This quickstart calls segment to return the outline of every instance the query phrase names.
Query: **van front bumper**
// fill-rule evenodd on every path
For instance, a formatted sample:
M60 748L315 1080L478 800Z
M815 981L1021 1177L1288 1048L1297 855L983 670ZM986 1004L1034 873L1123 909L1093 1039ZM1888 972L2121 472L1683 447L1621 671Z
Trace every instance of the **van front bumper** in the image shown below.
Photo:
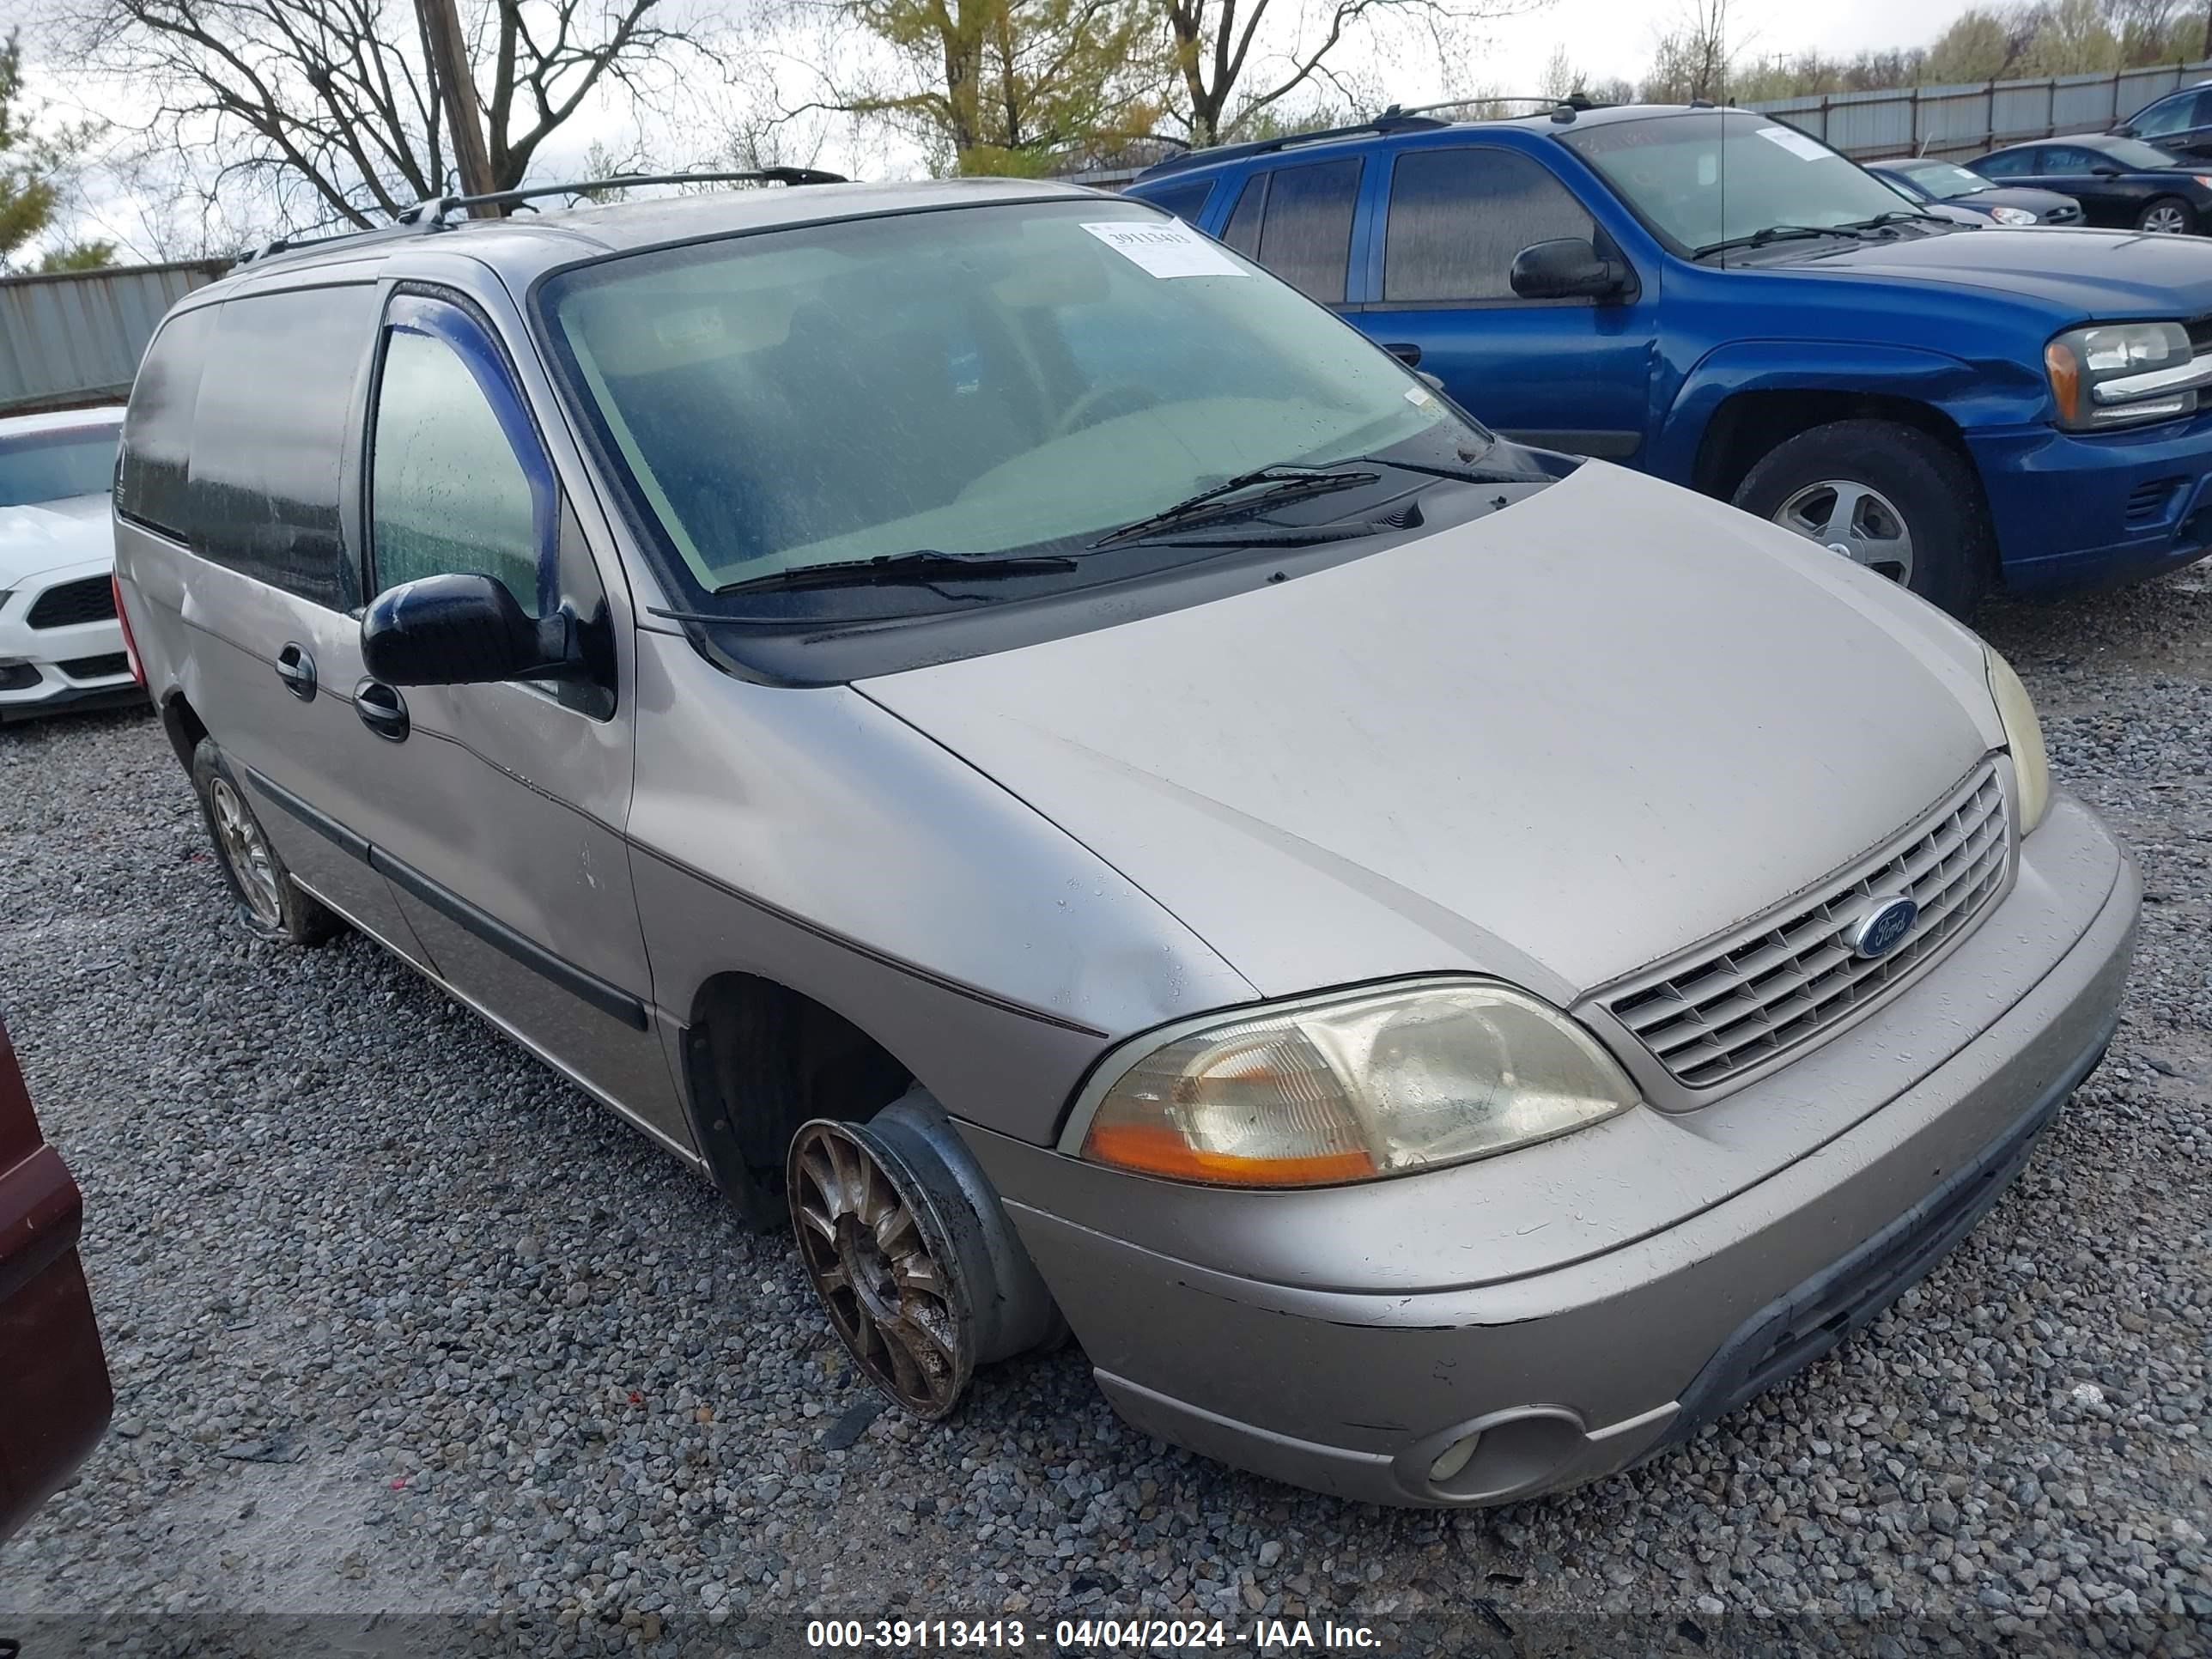
M2069 1092L2097 1065L2116 1023L2141 894L2134 868L2085 808L2063 796L2022 849L2015 888L1971 938L1910 991L1806 1057L1881 1075L1875 1055L1948 1055L1890 1097L1839 1106L1852 1121L1778 1170L1614 1248L1576 1255L1570 1214L1637 1184L1676 1187L1665 1168L1609 1167L1604 1124L1550 1145L1579 1147L1588 1180L1575 1192L1535 1175L1560 1213L1559 1261L1537 1271L1491 1279L1484 1267L1510 1254L1496 1218L1517 1183L1516 1155L1332 1192L1326 1209L1297 1194L1218 1194L1218 1224L1182 1192L985 1132L964 1130L1118 1412L1139 1429L1220 1461L1312 1489L1391 1505L1496 1504L1603 1477L1664 1449L1823 1355L1928 1273L1999 1197ZM1731 1116L1804 1110L1785 1081L1802 1060L1668 1126L1709 1144L1726 1144ZM1512 1232L1544 1234L1527 1216L1524 1187ZM1325 1219L1327 1250L1316 1253L1316 1217Z

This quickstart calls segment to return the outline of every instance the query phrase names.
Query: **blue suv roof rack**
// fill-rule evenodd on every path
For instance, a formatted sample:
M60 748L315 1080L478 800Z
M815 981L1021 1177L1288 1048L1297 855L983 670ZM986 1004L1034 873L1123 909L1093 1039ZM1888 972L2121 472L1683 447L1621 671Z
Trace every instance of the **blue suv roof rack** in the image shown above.
M1483 97L1444 101L1407 108L1395 104L1369 120L1330 129L1285 135L1267 139L1187 151L1150 166L1136 176L1142 180L1199 167L1283 150L1292 147L1349 137L1444 128L1453 123L1438 118L1437 112L1516 103L1549 106L1554 120L1571 121L1577 112L1600 107L1583 94L1576 92L1564 97Z
M1189 168L1346 137L1447 127L1450 122L1394 106L1370 120L1330 129L1285 135L1271 138L1194 150L1164 159L1138 173L1138 179L1149 179Z

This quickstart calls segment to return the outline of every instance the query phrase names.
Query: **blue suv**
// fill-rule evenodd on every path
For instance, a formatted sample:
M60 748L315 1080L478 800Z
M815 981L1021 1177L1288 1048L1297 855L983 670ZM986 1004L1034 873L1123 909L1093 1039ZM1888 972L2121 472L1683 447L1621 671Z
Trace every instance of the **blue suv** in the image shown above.
M1992 585L2021 592L2142 579L2212 552L2212 248L2196 240L2081 230L1975 228L1932 216L1808 135L1753 112L1711 108L1561 106L1533 118L1458 123L1396 110L1362 126L1196 152L1150 168L1129 188L1285 277L1425 374L1486 425L1517 441L1620 462L1730 501L1888 574L1961 615Z

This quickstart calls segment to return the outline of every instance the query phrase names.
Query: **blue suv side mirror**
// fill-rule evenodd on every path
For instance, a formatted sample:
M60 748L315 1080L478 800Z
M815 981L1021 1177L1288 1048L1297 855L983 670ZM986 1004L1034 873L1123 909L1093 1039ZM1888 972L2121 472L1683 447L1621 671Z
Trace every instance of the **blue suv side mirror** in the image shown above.
M1527 299L1587 298L1601 301L1626 296L1633 289L1633 274L1624 261L1601 254L1590 240L1565 237L1537 243L1522 249L1515 258L1510 270L1510 283L1516 295Z

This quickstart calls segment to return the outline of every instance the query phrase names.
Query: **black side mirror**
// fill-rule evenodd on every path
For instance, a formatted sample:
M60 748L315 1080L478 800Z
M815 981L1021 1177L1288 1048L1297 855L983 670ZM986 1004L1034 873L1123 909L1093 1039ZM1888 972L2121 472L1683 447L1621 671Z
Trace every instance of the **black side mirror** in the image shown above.
M1525 247L1516 256L1510 270L1510 283L1516 296L1529 299L1587 298L1601 301L1621 295L1630 289L1632 276L1626 263L1600 254L1591 241L1573 238L1547 240Z
M574 620L564 611L538 621L526 617L508 588L491 576L471 574L440 574L400 585L379 594L362 617L362 644L364 665L369 676L393 685L480 684L525 679L572 678L585 672L575 646Z
M2109 129L2109 135L2124 137L2133 137L2136 136L2136 129L2132 125L2124 123Z

